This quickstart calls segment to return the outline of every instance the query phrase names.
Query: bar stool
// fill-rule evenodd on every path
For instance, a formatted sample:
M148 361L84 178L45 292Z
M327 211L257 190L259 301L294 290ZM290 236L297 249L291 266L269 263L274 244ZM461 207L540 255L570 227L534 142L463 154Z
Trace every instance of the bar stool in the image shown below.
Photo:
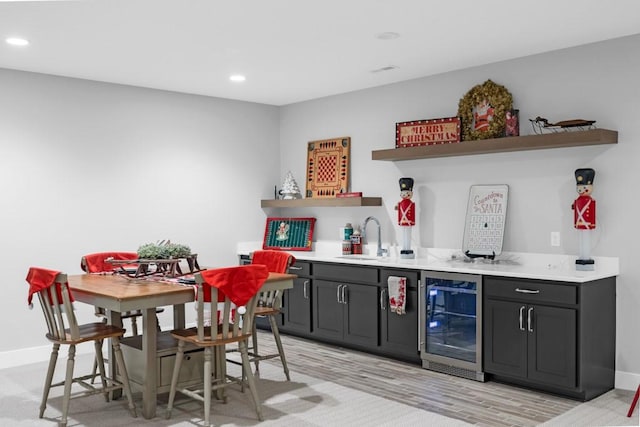
M210 412L212 392L216 390L216 397L224 401L223 389L232 384L242 383L243 389L246 383L250 391L258 419L263 420L261 404L250 365L248 351L248 340L252 336L253 322L258 295L258 291L269 275L266 267L259 265L245 265L201 271L194 275L197 286L197 326L193 328L172 330L171 335L178 340L178 345L172 377L166 414L167 420L171 417L176 391L204 403L204 416L206 425L210 425ZM178 382L186 345L198 348L204 348L204 374L202 387L187 387L178 389ZM235 378L226 374L226 345L237 343L242 360L243 378ZM208 306L211 317L211 326L206 326L205 306Z
M29 284L28 302L32 307L32 296L37 294L45 319L48 331L46 337L53 345L45 381L39 417L43 418L49 394L52 387L64 386L61 426L67 426L69 404L71 399L98 394L104 394L106 401L109 402L109 392L116 390L123 390L127 397L129 409L133 417L137 416L132 396L127 372L120 346L120 339L124 334L124 329L100 322L78 325L72 305L73 297L69 289L66 275L59 272L35 267L30 267L26 280ZM97 387L86 381L95 378L94 374L74 377L76 345L92 341L94 345L101 386ZM121 377L121 381L106 376L102 350L102 344L105 339L110 339L115 353L117 367ZM52 385L60 345L69 345L65 380ZM71 396L72 383L80 384L85 390Z
M261 292L258 298L258 303L255 316L264 317L268 318L272 334L279 353L269 354L260 354L258 346L257 328L253 327L252 345L249 349L250 360L255 363L255 372L259 377L259 365L260 361L276 358L280 359L287 381L291 380L286 360L285 354L276 320L281 313L282 301L282 290ZM289 267L295 263L295 257L287 252L272 250L257 250L252 253L251 258L252 265L262 265L266 266L269 272L280 273L287 273Z

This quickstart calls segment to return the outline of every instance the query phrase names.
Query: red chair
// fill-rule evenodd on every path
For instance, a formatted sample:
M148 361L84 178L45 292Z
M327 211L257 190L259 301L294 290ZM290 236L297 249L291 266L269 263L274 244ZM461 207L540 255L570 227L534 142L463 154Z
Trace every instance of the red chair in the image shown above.
M259 375L259 361L276 358L280 358L286 378L289 382L290 377L284 350L282 345L276 318L281 314L282 300L282 295L280 290L260 293L256 310L256 316L264 317L268 318L271 329L278 351L276 354L260 354L258 348L258 340L255 324L253 328L252 346L249 353L252 362L254 362L256 370L256 375ZM289 267L295 263L295 257L287 252L274 250L257 250L251 254L252 265L262 265L266 266L269 272L280 273L287 273Z
M255 409L259 420L263 420L261 405L254 378L251 370L248 352L248 340L252 336L253 322L258 296L258 291L269 275L265 266L245 265L201 271L195 274L197 289L197 327L186 329L176 329L170 333L178 341L178 345L170 389L166 417L170 418L176 391L204 403L204 411L205 425L210 425L210 411L212 392L216 391L216 397L224 400L222 392L224 388L232 384L241 383L244 391L245 382L250 390ZM184 353L186 346L204 349L204 366L203 387L196 387L177 388ZM235 378L226 374L225 353L226 345L237 343L242 360L243 378ZM211 326L207 326L205 315L205 305L212 315ZM212 360L215 360L215 369L212 368Z
M60 426L66 426L70 399L103 393L107 401L109 401L109 393L115 390L123 390L127 396L129 411L136 417L136 409L132 396L127 372L120 346L120 339L124 334L124 329L100 322L78 325L72 305L73 297L67 283L67 276L56 271L32 267L29 271L26 279L29 284L29 292L28 301L30 305L34 295L38 296L43 311L48 331L45 337L53 343L39 414L39 419L43 417L51 387L64 386ZM102 386L96 387L86 381L95 378L95 374L73 377L74 371L76 345L93 341ZM110 378L106 375L102 351L102 342L110 337L115 354L118 371L121 375L121 381ZM69 350L65 380L52 385L60 345L69 345ZM72 383L80 384L85 390L71 395Z

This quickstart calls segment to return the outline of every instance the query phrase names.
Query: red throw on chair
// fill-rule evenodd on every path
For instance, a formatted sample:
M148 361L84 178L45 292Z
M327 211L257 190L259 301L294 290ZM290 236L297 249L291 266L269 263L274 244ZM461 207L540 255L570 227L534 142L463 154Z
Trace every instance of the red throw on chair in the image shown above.
M96 253L85 255L81 264L81 268L85 271L89 273L107 272L115 270L115 265L105 261L108 259L121 260L136 260L139 258L137 252L99 252L101 253ZM82 265L83 262L86 265Z
M295 263L295 257L287 252L272 250L255 250L252 255L252 264L258 264L265 265L269 272L282 273L286 273L289 266Z

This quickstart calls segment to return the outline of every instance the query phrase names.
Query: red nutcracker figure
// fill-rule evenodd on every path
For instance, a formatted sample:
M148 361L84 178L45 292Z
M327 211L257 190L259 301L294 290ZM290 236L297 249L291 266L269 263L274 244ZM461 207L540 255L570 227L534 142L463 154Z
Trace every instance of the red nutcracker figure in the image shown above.
M403 244L400 253L400 258L411 259L415 257L413 250L411 250L411 231L413 226L415 226L415 203L411 200L413 193L413 188L414 180L411 178L401 178L399 181L401 191L400 195L402 199L396 206L398 213L398 223L402 229L403 235Z
M596 229L596 202L591 196L595 174L595 170L588 168L575 170L576 190L579 196L572 205L574 213L574 227L580 232L580 252L579 257L576 261L576 270L594 270L594 260L590 258L590 230Z

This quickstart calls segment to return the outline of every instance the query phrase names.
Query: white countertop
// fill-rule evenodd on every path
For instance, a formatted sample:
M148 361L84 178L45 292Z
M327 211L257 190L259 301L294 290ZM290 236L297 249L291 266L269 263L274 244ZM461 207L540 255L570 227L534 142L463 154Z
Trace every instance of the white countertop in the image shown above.
M385 257L375 257L375 246L367 245L363 255L342 256L340 242L314 242L314 251L290 251L297 259L321 262L327 262L382 267L437 271L547 280L581 283L619 275L619 259L612 257L593 257L595 265L594 271L575 271L575 255L505 252L497 257L497 262L478 260L474 262L466 262L461 250L430 248L418 248L415 259L401 259L393 255ZM237 254L247 255L254 250L262 248L262 242L240 242L237 247Z

